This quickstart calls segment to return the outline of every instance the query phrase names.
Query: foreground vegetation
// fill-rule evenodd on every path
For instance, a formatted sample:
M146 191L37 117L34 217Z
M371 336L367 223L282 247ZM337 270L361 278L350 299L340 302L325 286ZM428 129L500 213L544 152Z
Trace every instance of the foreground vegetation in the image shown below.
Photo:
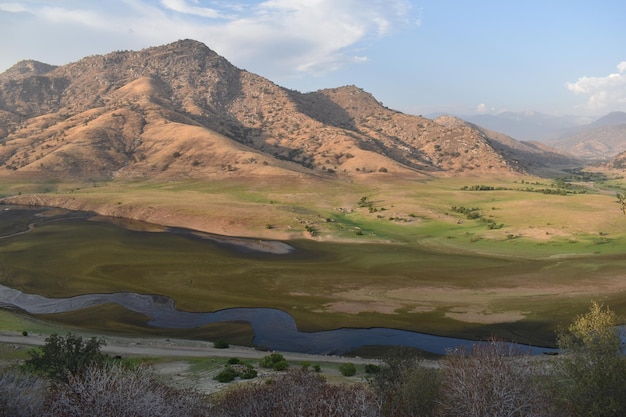
M70 334L66 338L52 336L41 350L32 351L22 366L2 369L0 376L0 415L19 417L44 415L53 416L79 416L90 415L123 417L144 415L159 416L281 416L290 415L313 416L429 416L480 417L489 416L618 417L626 414L626 362L614 311L594 302L589 310L560 332L558 339L564 354L558 356L530 357L520 348L511 347L496 341L474 346L471 351L459 350L450 352L437 367L428 366L412 352L401 350L388 357L382 366L365 367L370 372L369 383L331 384L307 365L298 369L276 370L262 382L243 382L208 397L194 391L174 389L159 380L145 366L109 359L99 353L100 339L84 340ZM260 366L281 363L280 355L272 354L262 359Z

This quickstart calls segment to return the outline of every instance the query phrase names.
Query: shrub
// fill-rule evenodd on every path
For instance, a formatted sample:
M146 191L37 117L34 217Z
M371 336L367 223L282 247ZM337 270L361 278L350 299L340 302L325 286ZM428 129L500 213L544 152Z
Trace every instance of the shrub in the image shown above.
M437 416L437 412L441 379L438 369L424 366L422 358L416 355L414 350L406 348L395 348L385 360L378 373L369 377L371 385L379 398L381 411L384 416L403 417L424 417Z
M206 399L200 394L189 390L176 390L165 385L156 380L149 368L143 367L128 368L119 363L113 363L100 367L89 367L79 376L71 375L67 384L60 384L51 389L46 413L42 414L47 416L80 417L87 416L110 417L128 417L145 416L168 417L199 417L208 415Z
M16 368L8 368L0 369L0 416L5 417L38 417L43 415L46 394L48 389L48 382L43 378L23 372Z
M223 340L219 339L220 340L215 341L213 345L214 348L218 349L222 349L229 348L229 343Z
M45 339L45 344L39 349L33 349L28 352L30 359L26 360L24 364L24 369L37 373L43 374L56 381L67 382L70 375L80 375L88 366L100 366L107 360L108 356L100 352L101 346L105 345L105 340L93 337L85 342L81 337L68 333L65 338L54 334Z
M380 372L380 366L373 364L366 364L365 367L365 372L368 374L375 374L379 372Z
M555 415L547 412L536 378L537 373L533 368L530 356L520 351L517 346L496 341L491 341L485 344L474 344L472 350L458 349L447 356L443 363L442 372L443 383L441 404L445 415L473 417L494 416L529 417Z
M371 389L364 385L328 385L323 378L316 374L302 369L297 369L280 374L272 379L270 384L243 384L218 394L214 399L214 406L212 410L218 417L234 416L239 417L255 417L314 416L337 417L375 417L379 416L376 398Z
M559 347L566 352L555 361L555 371L554 386L557 400L557 408L564 410L571 416L609 417L626 415L626 360L623 355L623 346L618 325L620 321L614 312L600 304L593 302L588 313L579 316L566 330L560 331L557 338Z
M339 369L342 375L347 377L354 376L356 373L356 368L354 364L350 363L346 363L339 366Z
M235 370L230 367L227 367L219 373L214 377L215 380L219 382L224 383L232 382L238 375L238 374Z
M271 354L263 357L260 361L260 366L264 368L274 368L275 364L279 363L280 362L285 362L285 358L281 354L277 353L273 353Z
M286 370L289 366L288 362L284 360L283 360L275 363L274 362L273 369L276 371L282 371Z
M226 383L231 382L237 378L246 379L252 379L257 376L257 372L252 365L243 362L237 358L232 358L227 361L226 368L213 378L219 382Z

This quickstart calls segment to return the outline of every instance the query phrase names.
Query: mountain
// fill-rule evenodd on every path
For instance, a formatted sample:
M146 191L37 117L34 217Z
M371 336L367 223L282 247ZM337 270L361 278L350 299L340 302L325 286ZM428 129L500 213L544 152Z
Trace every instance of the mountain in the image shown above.
M370 94L354 86L320 90L306 94L283 88L260 76L237 68L203 44L192 40L182 40L167 45L136 51L118 51L106 55L92 56L58 67L32 61L22 61L0 75L0 165L5 166L0 175L92 178L200 178L255 175L322 176L403 175L477 173L501 174L531 171L549 164L556 153L510 139L500 140L470 124L448 124L401 113L384 107ZM560 156L559 162L568 162L567 157Z
M564 133L558 138L549 142L550 146L562 149L566 149L578 157L589 160L607 160L626 150L626 113L622 112L612 112L586 125L571 129Z
M546 142L560 134L563 130L589 123L589 119L577 116L554 116L536 112L504 112L497 114L482 114L458 116L474 124L491 130L504 133L519 140Z
M479 132L492 147L509 160L515 160L519 162L520 168L524 171L537 173L542 172L557 171L559 167L568 166L575 162L575 158L567 152L561 151L538 142L531 142L519 141L507 135L474 124L453 116L445 115L435 119L436 122L448 127L457 126L465 126Z

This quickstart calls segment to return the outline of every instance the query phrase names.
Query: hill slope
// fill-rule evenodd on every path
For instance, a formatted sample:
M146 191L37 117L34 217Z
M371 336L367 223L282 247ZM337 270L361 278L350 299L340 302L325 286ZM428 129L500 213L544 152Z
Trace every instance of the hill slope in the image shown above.
M354 86L323 90L305 94L283 88L260 76L239 69L201 43L189 39L167 45L136 51L120 51L101 56L91 56L74 63L55 67L33 61L22 61L0 76L0 165L5 166L0 175L69 176L80 178L144 177L155 178L206 178L216 176L276 175L354 176L377 172L410 175L425 173L508 173L523 172L550 163L555 154L536 147L533 151L509 138L508 145L488 137L485 132L469 124L445 125L425 118L403 114L384 107L371 95ZM565 156L558 162L569 162Z
M563 134L559 138L549 142L550 145L561 149L566 149L576 156L584 159L597 160L606 160L614 157L619 153L626 151L626 113L622 112L612 112L589 124L572 129Z

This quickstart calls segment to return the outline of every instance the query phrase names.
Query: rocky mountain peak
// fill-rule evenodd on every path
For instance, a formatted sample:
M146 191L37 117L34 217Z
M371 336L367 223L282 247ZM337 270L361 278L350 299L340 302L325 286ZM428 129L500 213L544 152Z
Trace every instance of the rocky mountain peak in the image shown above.
M513 146L508 146L505 153L474 126L445 118L435 122L421 117L408 115L386 108L373 95L354 85L327 89L305 94L283 88L263 77L237 68L202 43L189 39L136 51L120 51L90 57L56 68L26 61L15 66L11 74L23 74L19 80L0 73L0 162L2 174L21 171L33 174L92 177L208 177L223 175L288 175L293 173L334 177L373 174L419 175L423 172L490 173L516 172L531 166Z

